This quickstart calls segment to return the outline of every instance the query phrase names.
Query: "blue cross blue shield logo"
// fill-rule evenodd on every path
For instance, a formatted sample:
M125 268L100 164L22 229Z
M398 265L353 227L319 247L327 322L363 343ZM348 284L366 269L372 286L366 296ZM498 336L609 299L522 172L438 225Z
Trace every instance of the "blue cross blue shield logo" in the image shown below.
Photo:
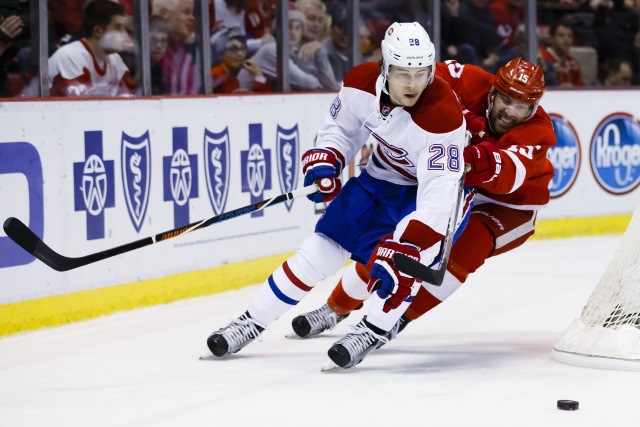
M198 197L198 172L197 155L188 153L188 127L173 127L173 150L172 155L163 157L163 185L164 201L169 201L173 202L174 212L174 225L176 228L184 226L190 223L189 212L189 200Z
M204 167L209 198L214 212L217 215L221 214L224 210L227 200L229 190L230 164L230 141L228 127L221 132L217 133L212 132L205 128L204 139Z
M74 187L74 211L87 211L87 240L103 239L105 234L104 213L106 208L115 207L115 193L114 160L104 160L103 151L102 131L88 131L84 133L85 161L73 163Z
M277 163L279 174L278 174L280 186L282 193L288 193L294 190L297 184L298 176L300 154L299 152L300 148L298 126L296 125L290 129L284 129L278 125L276 135L276 143ZM286 207L290 211L294 201L295 200L291 199L284 202Z
M241 151L242 187L242 192L249 192L251 197L251 204L256 203L263 199L264 191L271 189L271 160L270 155L271 149L263 149L262 128L262 124L249 124L249 149ZM252 213L252 217L263 216L263 209Z
M121 166L124 191L128 212L135 229L139 233L145 217L148 205L150 192L151 168L151 158L149 133L148 131L139 137L132 137L123 132L122 136L121 153Z

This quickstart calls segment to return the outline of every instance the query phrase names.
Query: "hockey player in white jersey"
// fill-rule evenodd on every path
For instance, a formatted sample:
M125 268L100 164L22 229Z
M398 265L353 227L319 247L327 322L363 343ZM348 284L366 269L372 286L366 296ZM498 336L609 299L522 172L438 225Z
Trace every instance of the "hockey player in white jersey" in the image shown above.
M393 254L400 253L429 264L437 254L448 225L452 209L458 200L458 185L463 172L463 149L465 142L465 123L457 98L446 82L434 77L435 48L423 27L415 23L393 23L387 30L382 44L383 60L379 63L365 63L355 67L345 76L341 90L330 107L328 116L318 132L317 146L304 153L302 160L305 186L317 183L321 191L308 197L315 202L332 202L316 225L315 232L303 242L293 256L283 263L262 285L244 313L237 319L208 336L207 344L214 356L223 357L235 353L259 336L267 326L297 304L319 282L335 274L349 258L364 264L376 252L375 267L371 274L370 291L376 290L368 314L356 327L352 342L345 344L350 350L337 364L343 367L355 366L369 351L385 340L384 336L400 317L409 297L419 288L414 279L399 272L393 263ZM371 136L377 140L377 146L365 170L341 187L340 173ZM393 238L379 244L381 237L393 232ZM461 225L464 214L460 213L457 223Z

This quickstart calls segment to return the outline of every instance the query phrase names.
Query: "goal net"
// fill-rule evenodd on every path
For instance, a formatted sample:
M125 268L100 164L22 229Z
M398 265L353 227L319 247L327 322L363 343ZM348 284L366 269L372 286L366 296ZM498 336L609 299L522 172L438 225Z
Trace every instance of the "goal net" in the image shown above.
M614 256L582 311L580 318L575 320L564 333L554 346L551 356L556 360L564 363L597 368L640 371L640 204L636 209Z

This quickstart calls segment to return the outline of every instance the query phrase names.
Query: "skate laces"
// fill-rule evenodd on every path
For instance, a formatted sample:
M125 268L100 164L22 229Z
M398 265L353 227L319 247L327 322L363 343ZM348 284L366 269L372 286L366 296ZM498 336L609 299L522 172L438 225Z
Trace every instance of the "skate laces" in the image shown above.
M357 325L351 326L348 334L335 344L342 344L353 357L362 353L370 347L380 342L386 344L389 340L385 336L378 335L368 328L362 319Z
M230 350L235 349L250 340L256 338L260 341L262 341L260 327L262 330L267 329L250 317L244 315L233 321L219 332L223 336L227 342Z
M390 330L386 336L387 337L388 341L392 340L396 338L399 332L401 326L404 322L403 318L401 317L394 325L391 330Z
M309 323L312 332L324 331L326 329L332 330L337 324L338 318L337 320L338 315L325 304L321 307L304 315Z

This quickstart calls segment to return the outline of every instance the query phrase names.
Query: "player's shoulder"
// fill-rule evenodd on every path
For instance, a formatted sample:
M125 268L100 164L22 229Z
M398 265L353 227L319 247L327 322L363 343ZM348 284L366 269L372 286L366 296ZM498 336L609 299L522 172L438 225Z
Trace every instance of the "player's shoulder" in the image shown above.
M375 62L367 62L356 66L349 71L344 77L343 82L344 87L348 87L360 90L375 95L376 93L376 82L380 74L380 70L378 64Z
M550 146L555 145L556 138L551 119L543 108L539 107L533 117L525 122L513 128L508 132L514 140L525 143L523 145L533 145Z
M405 109L412 117L413 122L421 128L431 133L446 133L454 131L462 126L463 118L460 105L455 94L449 85L443 80L436 76L433 82L427 87L418 101L414 106Z
M449 61L437 63L436 72L436 76L441 78L449 84L459 96L463 98L469 95L465 92L474 91L478 91L486 93L493 85L495 81L495 75L478 66L471 64L462 64L450 59Z

